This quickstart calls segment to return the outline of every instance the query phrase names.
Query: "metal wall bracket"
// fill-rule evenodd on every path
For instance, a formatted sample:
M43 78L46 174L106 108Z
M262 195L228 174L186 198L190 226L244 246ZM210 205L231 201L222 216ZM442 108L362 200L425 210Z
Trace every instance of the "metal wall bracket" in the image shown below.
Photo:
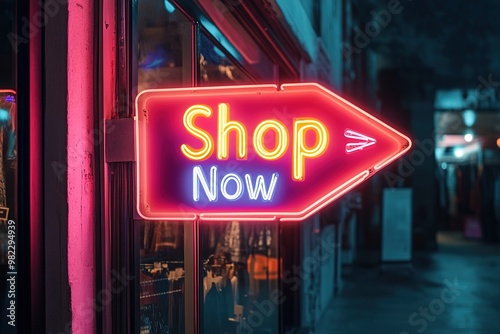
M106 124L106 144L105 159L107 163L116 162L128 162L135 161L134 128L134 118L123 118L119 119L105 120Z

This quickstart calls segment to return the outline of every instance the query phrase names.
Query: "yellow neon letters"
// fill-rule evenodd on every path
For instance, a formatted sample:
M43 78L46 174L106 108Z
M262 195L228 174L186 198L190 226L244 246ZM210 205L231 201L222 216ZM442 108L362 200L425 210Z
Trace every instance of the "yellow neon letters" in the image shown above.
M324 124L317 120L311 119L300 118L298 119L294 119L294 125L293 152L292 156L293 162L292 170L293 170L292 176L295 181L303 181L305 176L305 158L317 158L325 152L329 143L329 134ZM309 147L306 146L306 133L309 131L314 131L316 136L316 142L313 146Z
M285 153L288 148L288 132L284 124L276 120L265 120L259 124L256 128L254 132L253 139L253 143L254 149L257 154L264 159L269 160L276 160L282 157ZM265 133L269 130L274 130L276 135L276 145L274 149L270 151L266 148L264 141L265 137Z
M241 123L237 121L229 121L230 115L229 106L224 103L220 103L218 111L218 137L217 158L220 160L227 160L229 156L229 135L230 131L236 131L236 143L237 147L236 152L238 159L247 159L247 132L245 126Z
M290 140L292 143L292 180L297 181L305 181L305 159L316 159L325 153L329 145L330 136L327 128L320 120L309 118L295 118L293 122L292 139L290 139L288 130L282 122L274 119L266 119L256 126L253 135L253 146L256 154L263 159L275 161L284 156L288 149ZM235 130L236 141L235 146L235 154L237 159L242 160L247 159L248 154L247 133L246 127L239 121L230 120L230 109L228 104L222 103L218 105L217 138L217 160L225 160L229 159L229 134ZM213 153L215 144L211 135L193 124L198 116L211 117L212 111L210 107L202 105L194 105L186 110L184 117L184 126L188 133L201 140L204 145L199 149L195 149L185 144L181 146L182 153L190 160L198 161L208 159ZM265 140L265 134L269 131L275 131L275 146L270 149ZM311 141L306 140L310 135L315 135L315 144L309 145Z
M203 142L203 147L197 150L192 148L185 144L181 145L181 150L185 156L191 160L204 160L211 156L213 152L214 148L213 140L209 133L202 130L198 128L194 125L194 119L199 116L210 117L213 111L207 106L201 105L194 105L186 110L183 119L184 126L188 132L199 139Z

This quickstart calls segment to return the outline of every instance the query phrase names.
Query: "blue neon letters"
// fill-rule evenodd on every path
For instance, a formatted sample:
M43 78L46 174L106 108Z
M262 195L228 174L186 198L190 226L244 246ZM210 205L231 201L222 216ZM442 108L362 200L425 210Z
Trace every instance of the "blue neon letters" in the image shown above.
M223 197L228 200L235 201L242 197L246 186L249 200L256 201L261 200L267 202L272 201L279 176L276 172L271 175L271 179L266 186L266 181L263 175L257 175L254 182L251 174L245 174L244 179L237 174L233 173L229 173L224 176L220 183L220 191ZM214 166L210 167L208 180L202 166L195 166L193 169L193 201L199 202L202 192L210 202L217 202L219 193L218 180L218 167Z

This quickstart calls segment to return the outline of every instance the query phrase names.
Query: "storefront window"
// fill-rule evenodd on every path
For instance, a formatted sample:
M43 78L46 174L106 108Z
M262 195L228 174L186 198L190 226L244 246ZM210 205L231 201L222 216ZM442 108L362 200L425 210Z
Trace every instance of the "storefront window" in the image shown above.
M196 0L199 4L206 16L200 18L200 23L222 46L234 58L250 73L254 76L258 78L259 83L275 83L276 80L274 70L275 66L259 45L244 27L239 19L232 14L236 11L234 10L244 2L237 0L223 1L219 0Z
M192 53L192 23L177 9L169 1L161 0L139 0L138 5L138 92L147 89L188 86L192 85Z
M18 213L17 204L18 188L17 175L18 171L17 164L17 129L16 58L15 42L16 34L15 1L1 1L0 6L0 38L3 46L0 50L0 280L0 306L2 306L0 332L5 333L16 333L18 328L8 324L10 312L8 308L13 304L18 303L10 285L8 285L7 274L11 277L16 275L19 260L16 256L16 246L18 242L17 238L19 226L17 217Z
M279 299L278 283L280 264L278 250L278 232L277 224L255 222L255 223L233 221L217 223L205 223L200 225L200 258L202 262L202 275L200 284L202 299L200 307L202 321L200 334L225 333L229 334L246 333L278 333Z
M233 62L228 54L222 51L222 46L218 46L214 41L214 37L210 37L203 32L200 37L200 85L208 86L213 85L247 84L254 83L251 78L247 75ZM235 50L232 51L237 55Z
M185 334L185 312L184 231L185 223L161 221L148 222L140 220L140 253L140 290L139 294L140 306L140 334ZM137 6L138 13L137 28L138 44L137 53L137 92L148 89L192 86L192 69L193 23L179 10L168 1L162 0L139 0Z
M184 269L184 223L170 222L141 222L140 231L140 253L141 257L140 270L140 333L177 334L185 334L184 305L185 274Z
M12 227L8 222L9 220L16 221L16 208L15 204L16 192L16 167L17 163L16 136L16 116L17 112L16 103L16 95L14 91L9 89L0 89L0 265L7 267L9 260L15 252L9 252L9 249L16 249L8 246L16 243L8 242L13 239L8 237L16 234ZM7 272L3 269L2 273L3 275ZM13 231L10 234L9 230Z

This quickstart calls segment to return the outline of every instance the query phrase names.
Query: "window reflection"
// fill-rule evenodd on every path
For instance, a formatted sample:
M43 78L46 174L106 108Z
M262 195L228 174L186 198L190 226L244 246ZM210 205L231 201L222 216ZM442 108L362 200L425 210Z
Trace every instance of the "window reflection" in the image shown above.
M185 334L185 307L184 234L184 223L176 222L157 221L153 222L141 221L140 226L140 334ZM192 86L192 23L168 1L162 0L138 0L137 31L138 40L137 53L137 92L147 89Z
M241 69L237 67L227 54L220 49L207 35L201 33L200 42L200 67L201 85L216 85L241 84L249 84L253 82L249 76L244 73Z
M185 287L184 256L184 223L170 222L142 222L140 228L141 252L140 267L140 324L140 334L184 334L184 291Z
M200 284L203 291L203 305L200 305L202 318L202 333L208 334L215 333L225 333L229 334L246 333L254 331L276 333L278 322L278 305L268 305L272 291L277 289L278 281L277 224L269 224L232 221L221 223L208 223L200 225L200 245L203 277ZM261 306L266 304L264 314Z
M239 19L233 15L233 9L237 3L241 3L241 1L197 0L207 16L207 18L201 17L200 22L208 31L222 46L239 63L250 73L259 78L260 83L266 82L271 83L275 82L274 71L274 65L254 39L250 35L248 31L243 27Z
M192 23L168 1L160 0L139 0L138 5L138 91L146 89L186 86L191 84L191 32Z
M16 140L17 109L16 104L16 95L14 91L10 90L0 90L0 265L6 265L8 262L8 251L9 241L7 225L7 221L10 219L17 221L16 216L16 203L15 199L17 195L16 180L17 153Z
M18 196L17 147L17 128L18 124L17 113L17 70L17 52L12 48L16 46L15 39L17 35L16 26L16 15L15 8L16 2L12 0L0 1L0 35L3 43L0 52L0 280L0 305L5 306L0 313L0 318L5 319L0 328L9 328L9 333L18 333L17 329L7 324L9 310L5 307L10 302L14 302L16 297L8 293L9 287L2 283L6 282L7 273L15 271L16 265L21 260L16 254L16 245L19 245L18 235L21 224L27 222L18 222L18 213L17 200Z

